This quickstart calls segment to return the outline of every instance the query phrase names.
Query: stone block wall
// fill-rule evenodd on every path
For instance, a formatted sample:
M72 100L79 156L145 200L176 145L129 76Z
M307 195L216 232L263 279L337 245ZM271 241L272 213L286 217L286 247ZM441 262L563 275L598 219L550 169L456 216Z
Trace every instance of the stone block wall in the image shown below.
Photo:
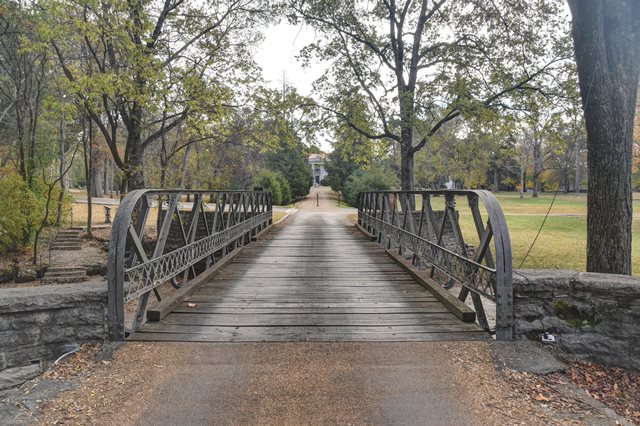
M632 368L640 371L640 278L610 274L584 273L562 270L520 270L513 273L515 329L516 335L536 339L545 331L553 333L560 349L584 358L610 365Z
M41 366L63 354L67 345L75 343L94 342L103 342L107 335L107 286L105 282L97 282L60 285L49 285L26 288L12 288L0 290L0 382L8 376L11 369L19 370L24 367L38 364Z

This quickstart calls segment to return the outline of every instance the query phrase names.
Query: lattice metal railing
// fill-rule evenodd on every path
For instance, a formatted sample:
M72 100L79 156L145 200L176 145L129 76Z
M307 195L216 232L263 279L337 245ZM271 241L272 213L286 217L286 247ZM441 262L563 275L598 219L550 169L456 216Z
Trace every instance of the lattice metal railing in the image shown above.
M470 296L480 325L487 330L495 331L497 340L511 340L513 327L512 256L509 235L503 212L496 198L490 192L478 190L433 190L429 191L389 191L360 193L358 223L368 232L374 235L381 244L411 260L413 265L425 270L431 279L449 290L457 285L461 288L457 298L464 302ZM493 301L496 307L495 327L490 326L481 295ZM458 211L456 200L467 200L468 210ZM483 210L486 217L486 225L483 217Z
M124 340L128 332L136 330L143 322L151 292L161 301L159 286L167 282L178 288L206 270L234 249L251 241L252 237L267 227L272 221L272 199L270 193L259 191L203 191L181 190L142 190L131 191L121 202L114 220L109 246L108 269L108 305L110 336L112 340ZM128 327L125 323L125 304L138 299L135 316ZM155 215L155 221L148 220Z

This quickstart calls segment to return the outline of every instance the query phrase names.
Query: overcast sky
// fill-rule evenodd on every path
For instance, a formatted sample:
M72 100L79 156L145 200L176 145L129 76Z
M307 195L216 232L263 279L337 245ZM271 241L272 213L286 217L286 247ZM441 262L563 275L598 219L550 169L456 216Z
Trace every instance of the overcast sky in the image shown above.
M289 85L294 86L301 95L311 95L312 83L321 76L325 68L321 63L309 69L303 68L296 58L301 48L313 41L315 37L314 31L308 27L301 25L295 26L283 23L266 28L264 44L257 50L256 61L262 69L263 78L267 81L270 87L282 89L283 75ZM319 146L324 151L329 153L332 149L330 143L326 140L319 140Z
M303 95L310 95L313 81L321 75L323 70L321 66L310 69L303 69L301 65L296 59L300 49L314 40L315 34L309 27L301 25L295 26L284 23L266 28L264 43L258 51L256 59L263 71L263 78L269 82L272 87L282 87L283 71L287 82L297 88L298 92Z

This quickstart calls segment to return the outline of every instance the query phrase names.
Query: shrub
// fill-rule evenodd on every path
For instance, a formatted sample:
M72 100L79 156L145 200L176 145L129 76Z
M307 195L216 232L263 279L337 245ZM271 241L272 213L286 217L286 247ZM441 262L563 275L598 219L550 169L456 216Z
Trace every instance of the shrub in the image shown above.
M367 170L355 170L346 180L343 191L344 199L347 203L353 206L357 206L359 193L369 191L387 190L398 186L398 177L390 170L381 166L374 166Z
M290 186L291 197L299 197L307 195L313 182L313 178L311 170L308 163L308 158L305 152L300 145L291 145L285 141L281 141L281 146L276 150L268 154L266 165L271 170L282 174Z
M8 250L15 249L29 242L33 231L41 217L39 201L27 185L17 173L11 172L4 174L0 170L0 252L4 252Z
M273 204L282 205L283 195L282 191L283 189L280 183L284 178L280 174L275 172L268 169L261 169L253 180L253 186L261 186L263 190L271 192L271 196L273 197Z
M292 193L290 184L287 180L281 173L275 172L276 179L280 186L282 196L281 197L281 203L276 203L283 205L290 203L292 199Z

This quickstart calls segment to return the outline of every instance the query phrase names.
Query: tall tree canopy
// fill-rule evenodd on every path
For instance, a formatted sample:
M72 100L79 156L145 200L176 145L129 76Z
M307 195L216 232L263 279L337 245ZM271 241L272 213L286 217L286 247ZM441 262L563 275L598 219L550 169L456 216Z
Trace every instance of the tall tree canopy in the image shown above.
M130 189L144 187L144 150L166 132L188 121L194 129L218 112L221 105L230 100L229 88L247 81L253 76L250 52L258 37L258 24L264 16L264 7L259 0L237 0L186 2L182 0L167 0L163 2L104 0L52 1L46 3L50 25L42 36L49 39L70 86L104 137L116 164L124 174L123 184ZM118 151L121 136L124 140L124 155Z
M489 2L474 0L449 1L445 0L384 0L373 2L354 0L291 0L289 4L293 21L303 20L323 34L301 54L306 59L319 58L329 63L330 67L317 86L325 101L324 108L331 109L331 98L346 90L360 93L366 97L370 113L376 117L376 129L364 129L337 110L333 111L355 129L372 139L391 139L399 144L401 157L401 184L403 189L412 189L414 185L413 162L414 154L425 147L433 135L446 123L459 117L482 114L484 109L515 108L517 99L511 95L523 91L538 91L549 94L556 77L563 72L568 58L568 28L560 0L497 0Z

